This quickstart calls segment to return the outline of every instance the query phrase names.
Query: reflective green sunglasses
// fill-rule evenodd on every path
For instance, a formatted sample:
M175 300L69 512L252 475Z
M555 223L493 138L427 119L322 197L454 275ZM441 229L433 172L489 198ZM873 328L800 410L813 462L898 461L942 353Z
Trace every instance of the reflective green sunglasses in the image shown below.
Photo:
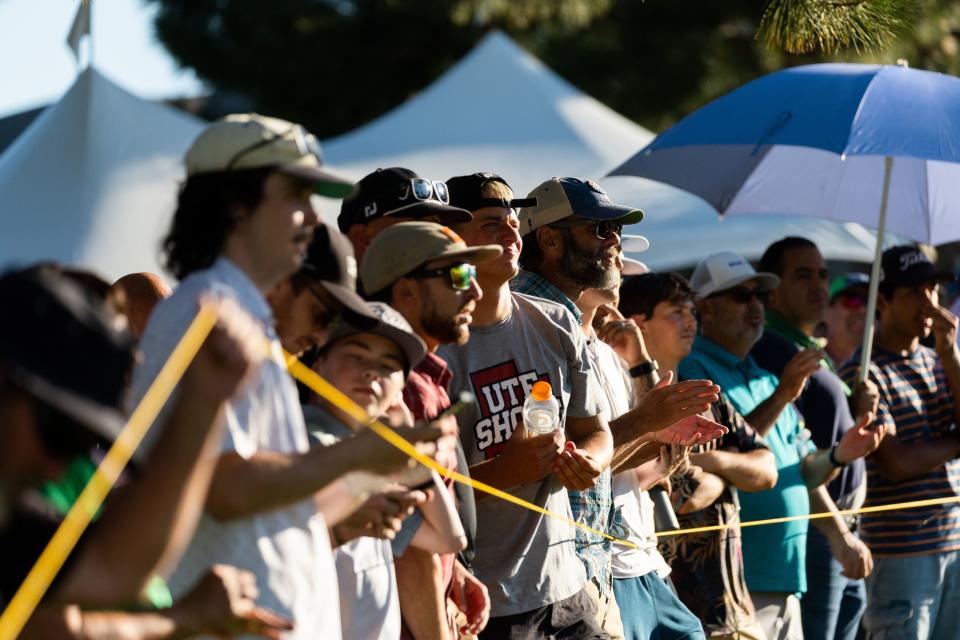
M476 276L476 267L468 263L461 263L447 267L435 269L421 269L408 273L405 277L417 279L448 276L451 287L456 290L464 291L469 289L473 280Z

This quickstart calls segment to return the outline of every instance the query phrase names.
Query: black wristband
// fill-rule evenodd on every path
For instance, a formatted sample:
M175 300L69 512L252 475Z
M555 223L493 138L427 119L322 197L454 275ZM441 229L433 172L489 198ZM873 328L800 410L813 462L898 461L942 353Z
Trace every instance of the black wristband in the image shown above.
M845 467L849 463L841 462L836 458L836 452L838 445L834 444L829 451L828 457L830 462L833 466L837 468L841 468Z
M633 379L641 376L648 375L655 371L659 371L659 366L656 360L651 360L641 363L629 369L629 374Z

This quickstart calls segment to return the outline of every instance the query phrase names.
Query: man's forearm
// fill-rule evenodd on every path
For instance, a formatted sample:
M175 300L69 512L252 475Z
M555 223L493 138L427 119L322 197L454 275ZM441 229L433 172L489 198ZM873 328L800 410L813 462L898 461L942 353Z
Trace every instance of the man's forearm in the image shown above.
M837 476L839 469L833 465L829 458L830 453L830 449L822 449L806 456L801 461L801 474L808 489L813 489L831 481Z
M502 455L470 466L470 476L474 479L498 489L505 490L518 486L542 480L548 473L538 474L535 468L516 465L506 464ZM483 498L488 494L479 491L475 496L479 500Z
M894 434L887 434L871 459L876 463L885 479L891 482L900 482L914 478L924 476L960 455L960 438L956 435L949 435L927 441L915 441L908 444L901 443Z
M442 582L442 567L438 555L410 547L402 556L395 557L394 561L401 613L404 621L414 638L418 640L445 640L450 637L446 622L446 586Z
M759 491L772 488L776 483L778 476L774 456L768 449L758 449L744 453L720 450L716 450L690 455L691 462L705 470L719 476L738 489L750 492Z
M768 434L787 405L790 401L783 397L775 390L773 394L761 403L751 412L745 417L749 424L764 437Z
M651 440L646 437L642 437L638 439L620 447L615 448L611 464L611 470L613 474L635 468L658 457L660 453L661 443Z
M352 437L330 446L316 446L303 453L258 452L249 458L244 458L235 453L226 453L220 456L206 502L207 512L219 519L226 520L250 516L254 514L279 508L309 497L349 471L363 468L363 441Z
M809 490L810 510L811 514L824 513L832 513L831 517L811 518L812 525L825 536L831 544L838 544L849 531L847 524L839 513L835 503L829 494L825 486L821 485Z

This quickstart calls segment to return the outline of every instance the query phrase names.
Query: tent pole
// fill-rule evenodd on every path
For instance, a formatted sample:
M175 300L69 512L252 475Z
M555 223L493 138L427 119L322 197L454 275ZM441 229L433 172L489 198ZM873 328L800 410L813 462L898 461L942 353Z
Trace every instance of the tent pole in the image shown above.
M857 378L859 382L863 382L867 377L873 343L881 262L890 184L893 162L893 158L889 156L884 156L884 174L878 227L876 237L875 255L871 270L868 300L859 372Z

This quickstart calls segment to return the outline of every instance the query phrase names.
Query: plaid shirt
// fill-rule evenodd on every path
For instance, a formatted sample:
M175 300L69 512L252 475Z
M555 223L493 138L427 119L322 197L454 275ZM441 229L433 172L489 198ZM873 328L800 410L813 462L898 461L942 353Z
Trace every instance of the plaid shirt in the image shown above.
M568 491L573 518L578 522L598 531L609 533L612 522L613 508L611 473L608 466L598 478L594 487L583 491ZM605 596L612 591L611 543L608 539L577 527L575 531L576 550L586 569L587 578L595 581ZM521 271L510 283L511 291L542 298L561 304L571 311L579 324L582 317L580 310L560 289L538 274L528 271Z

